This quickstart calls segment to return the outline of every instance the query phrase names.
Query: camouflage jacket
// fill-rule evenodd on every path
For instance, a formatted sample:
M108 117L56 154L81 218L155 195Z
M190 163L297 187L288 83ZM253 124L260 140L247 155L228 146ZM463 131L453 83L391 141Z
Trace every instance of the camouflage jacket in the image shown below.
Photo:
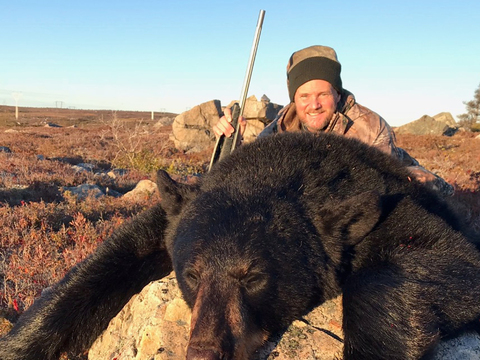
M396 146L395 141L395 135L393 131L386 121L379 115L367 108L357 103L353 94L344 89L344 95L338 105L338 109L325 131L334 133L348 137L355 138L369 145L376 147L382 151L400 160L418 180L445 196L449 196L453 194L453 187L437 175L420 166L417 160L412 157L404 150ZM257 137L261 137L276 133L288 131L302 131L303 127L297 117L295 103L289 103L277 116Z

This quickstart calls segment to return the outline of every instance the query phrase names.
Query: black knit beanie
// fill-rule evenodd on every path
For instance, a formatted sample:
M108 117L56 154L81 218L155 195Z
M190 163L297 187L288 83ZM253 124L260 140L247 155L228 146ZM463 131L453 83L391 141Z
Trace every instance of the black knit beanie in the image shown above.
M295 92L300 86L309 81L318 79L328 81L340 94L342 91L342 83L340 75L341 69L341 65L338 61L336 53L332 48L325 46L312 46L293 53L289 60L287 67L287 83L290 99L293 103Z

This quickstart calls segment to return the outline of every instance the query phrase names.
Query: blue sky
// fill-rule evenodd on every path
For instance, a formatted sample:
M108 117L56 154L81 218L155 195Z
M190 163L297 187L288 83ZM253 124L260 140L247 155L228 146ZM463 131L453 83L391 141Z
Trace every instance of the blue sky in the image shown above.
M293 51L312 45L328 45L336 50L342 66L342 76L344 87L354 93L358 102L379 113L394 127L426 115L432 116L444 111L450 112L455 116L465 111L464 101L471 100L480 82L480 1L409 0L397 1L261 1L142 0L130 1L46 1L2 0L0 4L0 105L15 105L12 93L21 92L19 106L55 107L61 101L63 107L95 109L167 111L178 113L206 101L218 99L225 105L240 95L259 12L262 8L266 13L249 93L260 98L264 93L275 103L286 105L288 101L285 70L287 61Z

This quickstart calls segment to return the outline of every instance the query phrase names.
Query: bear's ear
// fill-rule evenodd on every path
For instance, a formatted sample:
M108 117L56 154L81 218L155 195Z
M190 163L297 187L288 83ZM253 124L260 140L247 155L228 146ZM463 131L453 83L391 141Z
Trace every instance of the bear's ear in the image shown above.
M320 214L319 222L317 226L321 234L333 237L345 244L353 246L360 242L374 227L378 222L382 212L380 195L375 191L368 191L334 204L327 204L321 209Z
M199 190L199 185L194 185L184 184L177 182L170 177L167 172L160 170L157 173L157 184L161 197L161 206L169 216L174 216L179 214L183 206L195 198Z

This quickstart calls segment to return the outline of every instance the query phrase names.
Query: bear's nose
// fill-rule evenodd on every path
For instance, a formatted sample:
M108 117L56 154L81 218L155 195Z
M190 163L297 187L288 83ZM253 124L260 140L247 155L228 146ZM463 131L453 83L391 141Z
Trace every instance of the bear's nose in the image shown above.
M187 353L186 360L222 360L222 358L220 354L216 351L211 349L198 349L193 347L189 347L187 351Z

